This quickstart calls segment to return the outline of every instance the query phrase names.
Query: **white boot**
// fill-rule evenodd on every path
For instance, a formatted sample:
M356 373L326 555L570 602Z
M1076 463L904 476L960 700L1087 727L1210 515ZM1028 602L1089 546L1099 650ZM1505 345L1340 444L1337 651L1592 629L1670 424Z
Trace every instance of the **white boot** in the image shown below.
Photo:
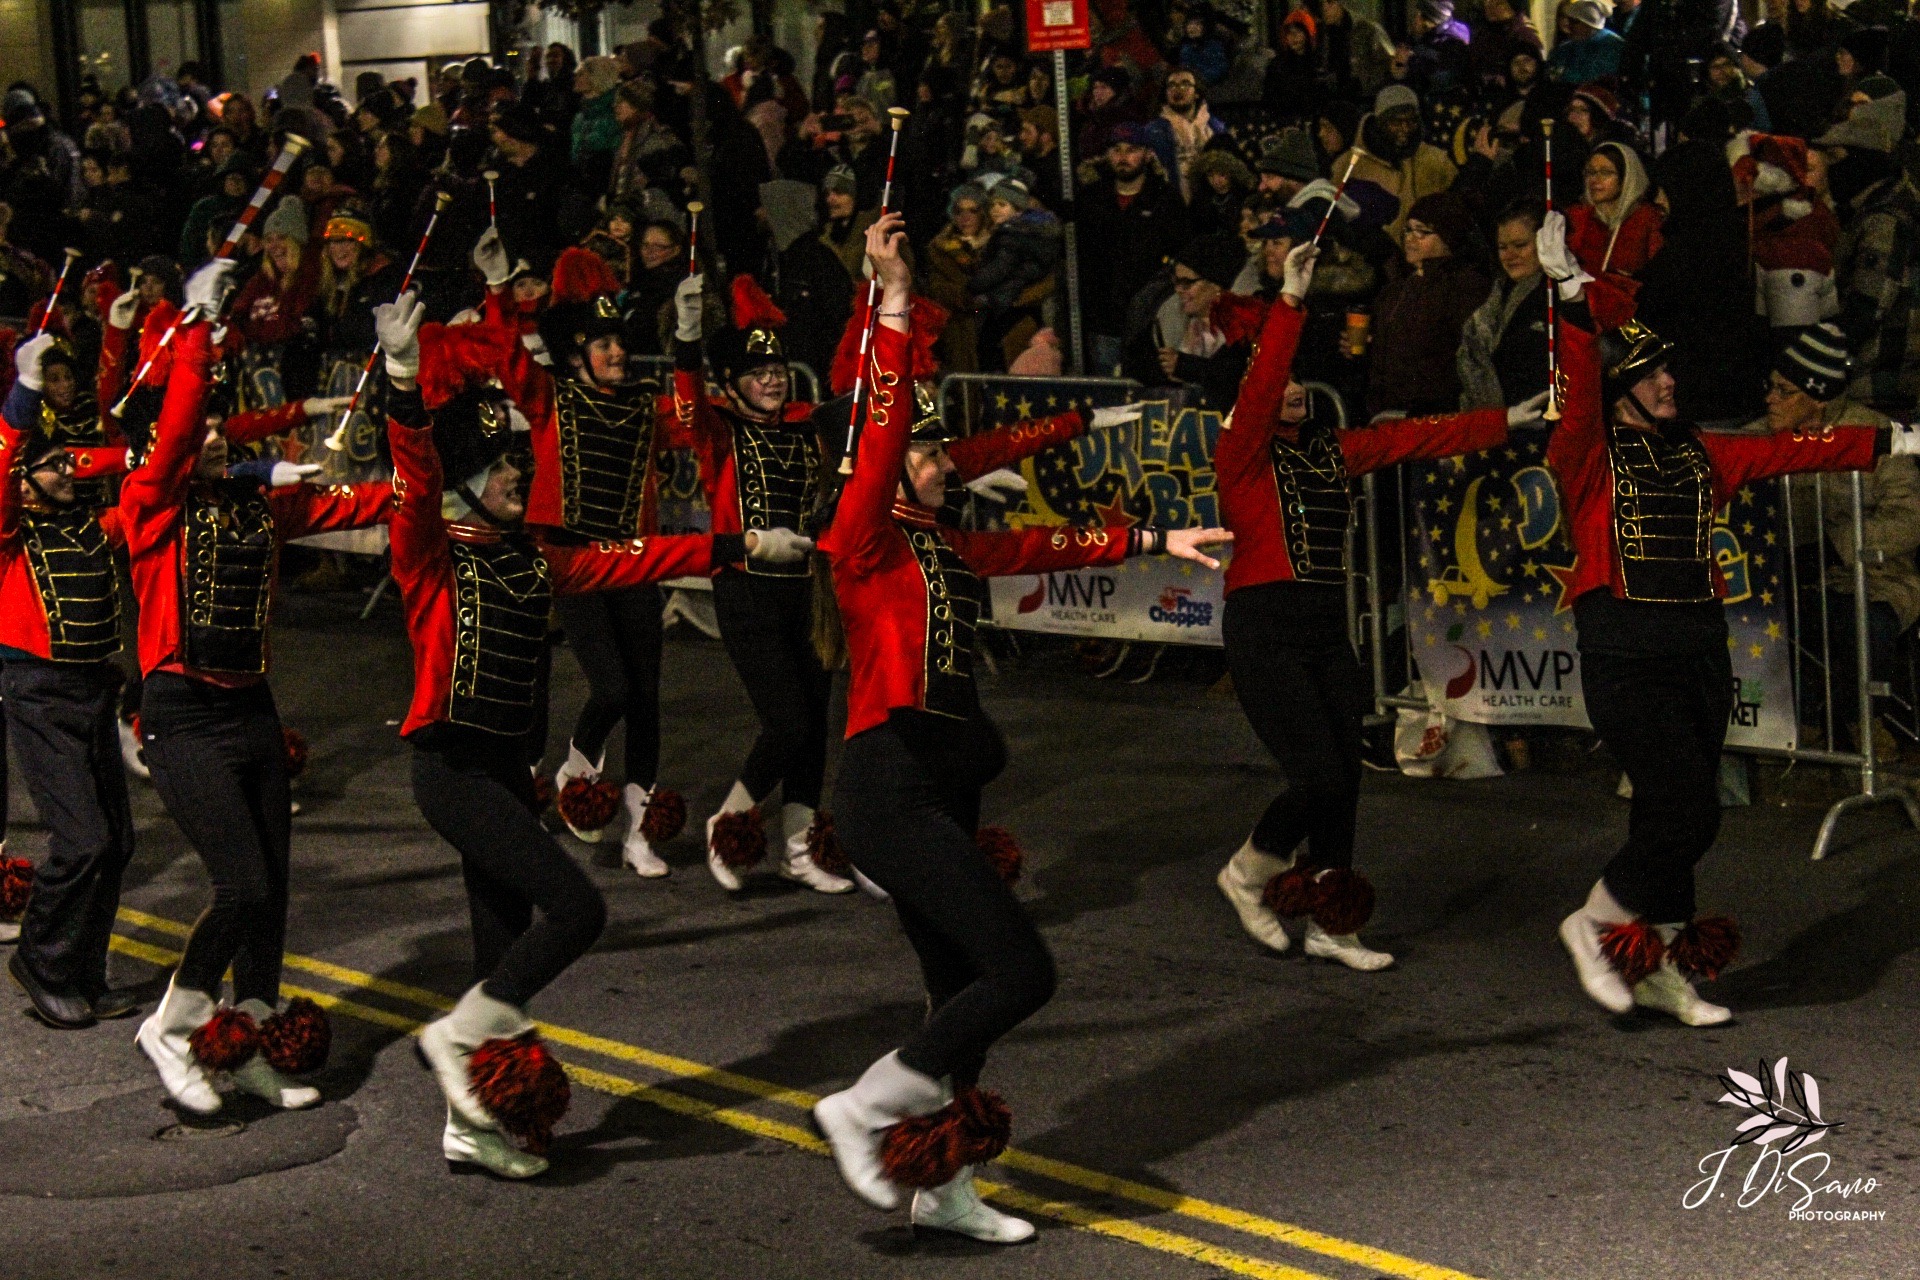
M204 1116L219 1112L223 1102L204 1066L194 1057L188 1037L213 1017L218 1007L214 998L200 991L180 986L172 981L159 1007L143 1022L136 1034L136 1045L150 1058L170 1096L185 1109Z
M824 870L816 864L808 849L808 835L815 817L814 809L798 804L782 804L782 826L784 837L783 859L780 874L785 878L805 885L818 892L828 894L844 894L856 888L853 881Z
M1696 992L1691 982L1667 954L1657 969L1632 987L1631 996L1634 1004L1670 1014L1684 1024L1697 1027L1718 1025L1730 1021L1733 1015L1730 1010L1702 999ZM1658 924L1657 931L1669 949L1682 926Z
M469 1089L467 1058L475 1049L489 1040L515 1038L533 1029L533 1024L523 1010L488 996L478 983L467 991L449 1014L428 1024L420 1033L419 1045L452 1110L471 1127L498 1131L497 1121Z
M150 770L144 759L142 747L131 725L126 721L120 719L117 723L119 744L124 766L129 773L143 780L150 780Z
M1272 877L1291 869L1298 854L1283 859L1256 849L1250 837L1223 867L1216 878L1217 885L1235 910L1245 931L1258 942L1276 952L1286 952L1292 942L1277 917L1262 901L1264 889Z
M1303 949L1308 956L1334 960L1354 970L1365 972L1377 971L1392 965L1394 958L1391 954L1369 948L1358 939L1357 934L1335 935L1329 933L1316 922L1310 920L1307 924Z
M567 759L557 769L554 780L556 799L571 780L582 779L589 782L597 781L600 777L605 763L604 748L598 761L589 761L579 749L570 743ZM568 822L567 826L577 838L587 843L599 843L603 834L603 829L583 830Z
M890 894L854 867L852 871L852 877L856 886L865 894L876 901L889 904L892 900Z
M1573 960L1581 986L1591 998L1612 1013L1623 1014L1632 1010L1634 998L1625 981L1604 954L1601 944L1601 931L1609 925L1631 923L1636 917L1616 902L1602 879L1596 882L1585 905L1562 921L1559 931L1560 938Z
M954 1179L941 1187L917 1190L912 1201L910 1219L913 1226L956 1233L989 1243L1008 1244L1024 1242L1037 1234L1033 1223L998 1212L982 1201L974 1184L974 1168L967 1166L962 1168Z
M728 892L737 892L743 888L743 882L739 875L722 861L713 845L713 833L720 818L725 815L745 812L754 807L754 802L744 785L736 780L722 804L721 809L708 819L706 827L707 839L707 865L715 880Z
M628 818L628 829L623 842L623 864L643 878L659 878L669 876L671 868L653 850L643 831L644 818L653 791L633 783L629 783L622 789Z
M899 1189L885 1177L880 1157L883 1131L904 1119L937 1111L952 1100L948 1085L904 1066L894 1051L873 1063L851 1088L826 1097L813 1108L814 1121L831 1146L842 1177L854 1193L878 1209L891 1210L899 1205Z
M546 1171L550 1164L546 1159L517 1148L492 1127L481 1127L470 1124L449 1104L443 1138L443 1155L450 1164L474 1164L502 1178L519 1180L534 1177Z
M320 1103L321 1095L318 1089L300 1084L271 1066L262 1053L257 1053L240 1067L228 1073L235 1087L281 1109L304 1109ZM238 1008L261 1025L274 1016L275 1011L260 1000L252 999L240 1003Z

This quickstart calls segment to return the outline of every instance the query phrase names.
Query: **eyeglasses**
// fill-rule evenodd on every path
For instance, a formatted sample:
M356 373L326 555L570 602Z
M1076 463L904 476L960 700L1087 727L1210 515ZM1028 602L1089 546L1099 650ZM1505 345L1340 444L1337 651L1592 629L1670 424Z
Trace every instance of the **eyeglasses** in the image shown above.
M63 450L51 453L39 461L33 464L30 470L35 472L44 471L51 471L59 473L71 473L75 471L75 465L72 456Z
M1184 277L1177 275L1173 279L1173 287L1178 291L1187 291L1203 282L1199 276L1190 276Z
M790 379L790 371L783 365L767 365L751 371L744 376L744 380L765 383L787 383Z
M1411 237L1425 238L1439 235L1435 230L1422 224L1410 222L1406 227L1406 236Z

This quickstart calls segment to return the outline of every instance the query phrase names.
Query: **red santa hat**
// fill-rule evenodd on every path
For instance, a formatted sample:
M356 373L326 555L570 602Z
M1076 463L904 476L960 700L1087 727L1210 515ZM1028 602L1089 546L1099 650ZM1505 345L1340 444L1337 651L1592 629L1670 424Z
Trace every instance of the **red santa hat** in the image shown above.
M1742 131L1727 144L1727 154L1736 182L1749 191L1755 201L1779 197L1781 212L1790 219L1800 219L1812 211L1815 194L1810 184L1810 161L1807 141L1796 137Z

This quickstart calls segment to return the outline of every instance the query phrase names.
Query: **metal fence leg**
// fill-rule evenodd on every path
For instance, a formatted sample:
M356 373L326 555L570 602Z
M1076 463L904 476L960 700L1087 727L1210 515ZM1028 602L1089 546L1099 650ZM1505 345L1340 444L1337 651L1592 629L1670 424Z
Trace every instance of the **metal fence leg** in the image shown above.
M372 592L359 615L361 622L369 619L389 588L395 585L395 580L389 573L381 579Z
M1811 856L1812 861L1823 861L1829 853L1841 817L1848 812L1863 810L1870 807L1896 802L1903 807L1910 825L1920 830L1920 805L1903 783L1891 789L1870 794L1864 793L1844 798L1830 808L1822 822Z

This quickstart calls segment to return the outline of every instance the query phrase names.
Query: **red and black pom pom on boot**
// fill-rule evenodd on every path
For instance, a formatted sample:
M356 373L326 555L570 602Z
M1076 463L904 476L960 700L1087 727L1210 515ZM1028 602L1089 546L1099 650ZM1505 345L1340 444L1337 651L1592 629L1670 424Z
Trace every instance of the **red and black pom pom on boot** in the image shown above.
M1290 883L1284 893L1289 905L1306 905L1309 918L1302 949L1307 956L1332 960L1359 972L1375 972L1393 964L1393 955L1367 946L1358 938L1358 931L1372 916L1376 897L1370 879L1348 867L1305 868L1306 884ZM1284 880L1296 872L1290 872L1277 879Z
M1607 925L1600 933L1601 951L1608 962L1629 986L1637 984L1658 969L1665 955L1665 946L1655 926L1642 919Z
M536 772L532 779L532 808L535 815L544 814L555 802L558 792L552 779L545 774Z
M649 799L642 823L642 833L651 846L657 847L674 839L685 827L688 811L684 795L671 789L656 785L649 794Z
M309 1074L323 1068L331 1051L331 1021L317 1003L305 997L296 997L283 1009L259 1024L260 1052L270 1066L289 1075Z
M1011 1135L1011 1113L999 1095L969 1086L956 1091L953 1102L933 1113L907 1119L889 1127L882 1137L881 1160L887 1179L898 1186L918 1189L940 1187L951 1181L964 1167L990 1162L1005 1150Z
M763 860L766 854L766 836L764 820L757 806L744 809L721 811L709 820L707 830L707 864L710 872L721 886L731 893L743 888L742 873Z
M309 760L309 747L304 735L295 729L283 726L283 738L286 772L289 780L297 779L304 772Z
M1724 916L1698 917L1682 928L1668 946L1668 954L1680 970L1703 981L1714 981L1737 954L1740 943L1739 928L1731 918Z
M596 839L621 808L621 793L619 787L603 779L573 778L560 791L555 804L564 822L577 833L593 833Z
M1296 866L1271 877L1262 892L1262 903L1277 916L1288 919L1313 914L1318 895L1311 868Z
M521 1141L527 1151L543 1156L550 1146L553 1129L570 1105L570 1082L558 1061L551 1055L535 1031L514 1038L489 1040L476 1047L468 1059L468 1081L472 1093L507 1133Z
M817 810L809 826L806 837L806 850L814 865L829 874L841 877L851 877L852 867L836 834L831 813L825 810Z
M19 920L24 913L31 893L34 876L34 864L27 859L0 857L0 921L11 922Z
M1012 885L1020 879L1024 865L1024 852L1014 835L1005 828L997 826L983 826L976 831L975 842L993 869L1005 884Z
M223 1006L189 1035L189 1045L196 1060L207 1069L218 1071L232 1071L243 1065L260 1050L260 1028L252 1016L231 1006Z

